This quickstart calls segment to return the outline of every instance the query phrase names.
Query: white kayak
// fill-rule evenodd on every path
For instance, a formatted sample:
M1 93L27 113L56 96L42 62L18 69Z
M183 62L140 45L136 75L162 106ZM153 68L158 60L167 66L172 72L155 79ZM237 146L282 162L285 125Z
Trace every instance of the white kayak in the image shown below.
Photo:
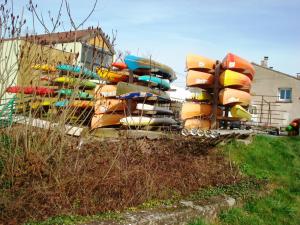
M140 110L141 111L150 112L148 111L152 112L156 112L158 114L173 114L172 110L168 109L168 108L152 105L140 103L138 103L136 109Z
M143 126L160 125L164 125L166 126L176 124L176 122L174 119L165 117L158 118L141 116L131 116L129 117L121 118L120 123L127 126Z

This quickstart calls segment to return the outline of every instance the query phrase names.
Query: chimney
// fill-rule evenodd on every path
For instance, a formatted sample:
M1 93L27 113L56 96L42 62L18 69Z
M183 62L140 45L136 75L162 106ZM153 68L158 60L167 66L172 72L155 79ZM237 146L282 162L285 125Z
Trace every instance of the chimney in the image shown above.
M266 56L265 56L263 60L261 62L261 66L268 68L268 58L270 57Z

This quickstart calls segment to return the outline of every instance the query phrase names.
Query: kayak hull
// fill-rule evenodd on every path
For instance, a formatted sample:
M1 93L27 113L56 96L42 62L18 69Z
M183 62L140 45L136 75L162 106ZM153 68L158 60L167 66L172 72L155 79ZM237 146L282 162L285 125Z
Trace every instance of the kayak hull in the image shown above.
M141 71L145 71L147 70L153 73L161 75L164 79L168 79L172 81L176 79L176 75L175 73L170 67L163 64L157 62L153 60L135 56L131 55L129 55L125 57L125 62L129 69L133 71L133 72L143 70Z
M126 104L125 101L117 99L100 99L102 100L97 100L95 104L94 111L95 109L95 114L111 113L118 112L125 112L126 108Z
M187 70L195 70L205 72L214 72L215 67L216 65L216 61L199 55L193 54L188 54L186 60L186 66Z
M157 118L141 116L135 116L137 117L129 116L131 117L126 117L120 120L121 124L127 126L156 126L160 125L169 126L177 123L176 122L174 119L170 118Z
M251 95L247 92L240 90L229 88L224 88L226 89L222 89L219 94L219 100L220 104L225 105L231 105L238 104L244 106L248 106L250 103L251 99Z
M224 87L228 87L240 89L245 90L250 90L251 86L251 81L249 77L245 75L244 74L229 70L225 70L220 76L220 84Z
M159 87L163 90L169 90L170 88L170 84L169 80L165 79L163 79L153 76L149 75L151 76L145 75L147 76L140 76L139 75L138 80L143 82L150 83L154 86L158 86Z
M94 115L91 122L91 128L94 129L99 128L112 126L116 126L120 125L120 120L125 117L124 114L101 114L97 115Z
M202 104L194 102L185 102L184 104L183 102L181 113L181 119L184 120L197 117L205 117L211 115L212 111L212 105L208 104Z
M187 75L186 82L186 86L189 87L201 87L205 88L210 87L213 85L214 81L214 77L212 74L208 73L191 70L189 70Z
M129 73L126 71L116 71L103 69L99 69L97 72L100 77L101 78L112 83L117 83L121 81L127 81L129 77Z
M246 75L247 75L252 81L255 73L255 70L252 64L246 60L238 56L231 53L228 53L225 57L222 62L222 67L223 69L227 69L242 73Z
M252 117L250 113L241 106L240 105L236 105L230 108L232 109L230 110L232 117L248 120L248 121L251 120L251 116Z
M186 94L186 100L191 101L211 101L212 99L212 97L206 90L198 88L189 88L187 93Z

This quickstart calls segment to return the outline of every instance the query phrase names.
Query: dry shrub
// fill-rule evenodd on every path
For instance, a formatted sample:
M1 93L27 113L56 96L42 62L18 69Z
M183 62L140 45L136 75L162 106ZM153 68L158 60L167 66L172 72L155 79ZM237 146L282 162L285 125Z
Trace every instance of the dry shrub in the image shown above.
M59 214L73 213L80 214L92 214L109 210L121 210L127 207L135 206L153 198L170 198L175 193L186 195L203 187L230 184L239 180L237 170L231 167L225 159L214 151L208 151L210 146L205 146L198 141L191 138L182 138L174 140L167 140L125 139L101 141L97 140L90 140L80 144L80 139L65 136L56 131L48 131L34 130L18 132L14 129L1 134L0 156L1 188L0 210L1 214L0 222L7 224L20 223L32 219L42 219Z

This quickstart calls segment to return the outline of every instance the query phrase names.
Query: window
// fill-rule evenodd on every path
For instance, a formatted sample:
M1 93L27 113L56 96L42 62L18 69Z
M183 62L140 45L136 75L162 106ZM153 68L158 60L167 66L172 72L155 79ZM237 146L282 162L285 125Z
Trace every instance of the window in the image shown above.
M283 102L291 102L292 100L292 89L290 88L279 88L279 90L278 97L279 97L278 101Z

